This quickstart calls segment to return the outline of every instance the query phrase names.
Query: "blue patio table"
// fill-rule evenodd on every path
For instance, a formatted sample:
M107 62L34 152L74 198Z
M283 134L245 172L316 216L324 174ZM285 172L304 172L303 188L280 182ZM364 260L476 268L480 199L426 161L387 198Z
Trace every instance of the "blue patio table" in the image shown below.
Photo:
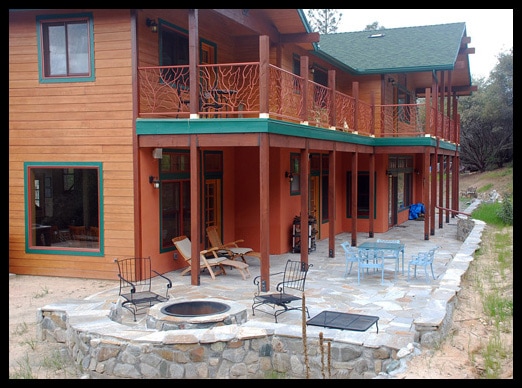
M363 243L358 246L359 249L387 250L396 250L402 253L402 273L404 276L404 244L400 243L376 242L367 241ZM395 268L395 272L396 272L400 264L397 262ZM397 254L397 260L400 258Z

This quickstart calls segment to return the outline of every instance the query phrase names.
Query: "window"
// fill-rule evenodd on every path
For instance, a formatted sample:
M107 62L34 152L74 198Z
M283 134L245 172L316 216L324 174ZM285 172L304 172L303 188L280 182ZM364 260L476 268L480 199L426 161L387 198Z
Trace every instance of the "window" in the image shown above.
M322 198L321 202L322 210L321 214L322 218L321 222L328 222L329 220L329 160L329 154L322 154L322 171L321 169L322 177L322 187L321 194Z
M77 82L94 80L94 62L92 14L81 14L72 16L63 15L41 16L37 18L37 33L40 44L38 45L40 68L40 82Z
M189 52L188 37L187 33L183 33L172 28L166 27L166 24L160 22L160 63L162 66L187 65L189 64Z
M292 175L292 180L290 183L290 195L300 195L300 154L296 153L292 153L290 156L290 172Z
M48 251L54 254L70 254L70 251L80 251L95 255L103 255L101 240L103 233L101 218L101 163L76 163L72 165L36 163L26 163L26 201L28 210L26 219L27 231L27 252Z
M190 155L189 151L181 150L169 150L163 149L163 152L160 167L160 181L161 201L160 205L161 223L161 249L174 249L172 238L177 236L184 235L190 236Z
M357 182L357 218L369 218L370 197L369 182L369 172L359 172L357 176L358 181ZM350 171L347 174L347 184L346 188L347 196L347 216L348 218L352 217L352 192L351 185L352 175ZM374 199L376 196L377 188L377 184L375 184L374 193Z

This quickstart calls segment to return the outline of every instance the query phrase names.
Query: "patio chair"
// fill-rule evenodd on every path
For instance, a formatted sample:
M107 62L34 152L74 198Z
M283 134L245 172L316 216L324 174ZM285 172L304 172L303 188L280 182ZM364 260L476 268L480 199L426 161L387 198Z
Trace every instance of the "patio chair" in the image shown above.
M430 266L431 271L433 279L435 279L433 268L433 264L435 251L440 247L437 246L432 248L428 251L424 252L420 252L416 255L412 255L412 259L408 263L408 282L410 279L410 267L414 265L414 277L416 277L416 271L418 265L424 267L424 271L427 283L431 281L428 274L427 267Z
M340 244L345 252L345 262L346 264L344 276L346 278L351 272L351 271L353 264L358 262L358 250L356 247L352 247L348 241ZM350 264L350 266L348 269L348 264Z
M168 291L172 286L172 281L151 268L151 261L149 256L145 258L138 258L114 259L118 266L118 275L120 282L119 294L124 300L121 306L133 313L134 321L136 321L136 315L140 310L148 308L159 302L166 302L169 298ZM159 276L167 281L166 287L165 296L155 293L151 289L152 278Z
M395 269L394 276L396 280L396 275L399 270L399 258L400 252L399 250L391 249L384 249L384 259L391 259L395 260ZM400 244L400 240L396 239L377 239L376 242L389 243L393 243ZM403 266L404 268L404 264L403 262Z
M217 252L219 256L225 256L230 259L234 260L239 257L241 258L244 263L246 263L244 256L250 256L258 258L260 261L261 257L260 252L256 252L252 250L252 248L243 247L239 247L238 243L242 243L244 240L242 239L231 242L224 244L221 239L218 231L217 226L210 226L206 228L206 232L211 246L219 248Z
M238 262L231 260L224 256L220 257L217 254L217 248L211 248L211 249L200 251L200 270L207 270L214 281L216 274L222 274L226 275L225 265L238 269L244 279L251 274L248 271L248 264ZM188 265L181 273L182 276L191 271L191 240L186 236L182 235L174 238L172 240L174 244ZM212 268L218 267L219 271L216 273Z
M304 292L305 283L308 271L313 265L298 261L287 260L284 272L275 273L269 276L279 275L283 274L283 280L277 284L275 293L264 293L261 280L261 276L257 276L254 280L254 284L258 287L253 299L252 312L254 316L256 310L268 314L273 315L277 324L278 315L291 310L302 310L302 295ZM305 305L305 310L308 318L310 318L308 309ZM270 306L269 310L262 306ZM297 290L301 295L295 295ZM296 305L290 305L292 302L296 302Z
M369 270L367 269L381 270L381 284L384 284L384 250L362 249L358 249L358 284L360 284L360 280L361 276L364 277L364 269Z

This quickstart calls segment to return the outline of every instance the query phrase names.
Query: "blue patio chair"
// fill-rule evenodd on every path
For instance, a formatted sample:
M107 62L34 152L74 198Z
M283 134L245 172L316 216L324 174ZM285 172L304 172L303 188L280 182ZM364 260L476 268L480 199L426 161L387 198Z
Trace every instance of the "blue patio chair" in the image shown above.
M396 275L399 270L399 258L400 252L399 250L391 249L386 250L385 248L384 253L384 258L387 259L391 259L395 260L395 266L394 277L396 280ZM376 242L389 243L395 243L400 244L400 240L384 239L377 239ZM403 262L403 266L404 268L404 264Z
M427 283L432 281L430 280L427 269L429 265L430 267L433 279L435 279L433 268L434 255L436 250L439 248L438 246L433 248L426 252L420 252L416 255L412 255L412 259L408 262L408 282L410 278L410 267L414 265L414 277L416 277L416 272L417 266L421 266L425 268L424 269L426 280Z
M344 242L340 244L345 252L345 262L346 264L344 276L346 278L351 272L351 271L353 264L358 262L358 250L356 247L352 247L349 242ZM348 269L348 267L349 263L350 265Z
M362 249L358 249L358 285L360 282L361 272L364 277L364 269L369 270L367 269L381 270L381 284L384 285L384 250Z

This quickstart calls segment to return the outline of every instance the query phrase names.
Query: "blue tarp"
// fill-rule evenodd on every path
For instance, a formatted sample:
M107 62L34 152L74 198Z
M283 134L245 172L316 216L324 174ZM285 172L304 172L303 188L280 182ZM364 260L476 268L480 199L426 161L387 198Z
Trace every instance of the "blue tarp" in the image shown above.
M420 215L421 214L425 214L425 209L424 204L420 203L416 203L418 204L413 204L410 206L409 215L409 220L413 220L418 218Z

